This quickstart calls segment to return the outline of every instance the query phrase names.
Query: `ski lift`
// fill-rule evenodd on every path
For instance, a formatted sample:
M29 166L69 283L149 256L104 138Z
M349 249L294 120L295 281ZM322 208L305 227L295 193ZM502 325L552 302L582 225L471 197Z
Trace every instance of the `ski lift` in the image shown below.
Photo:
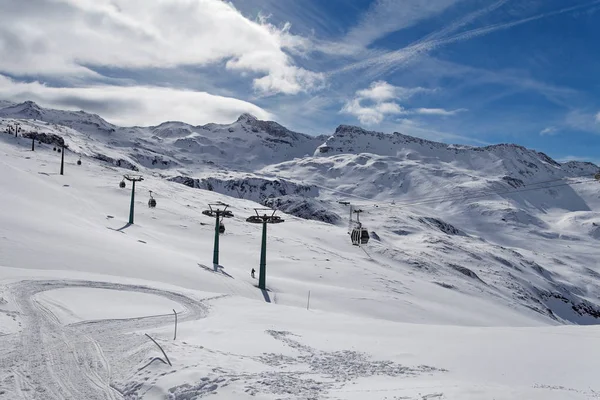
M126 187L126 183L125 183L124 179L119 183L119 187L121 188L125 188Z
M53 147L53 151L57 151L57 148L55 147Z
M225 226L223 221L225 216L223 215L225 214L220 214L219 227L219 232L220 234L224 234L225 232Z
M219 218L218 219L219 222L218 229L219 234L224 234L225 230L225 226L223 222L224 218L231 218L234 216L232 212L226 209L230 206L221 202L217 202L219 203L209 204L209 210L203 210L202 214L209 217ZM219 208L223 206L223 209Z
M351 235L352 244L357 246L361 245L365 245L369 242L370 236L367 229L365 228L359 223L356 227L352 230Z
M360 214L364 210L355 210L351 204L350 207L350 223L351 231L349 232L351 239L352 244L356 246L365 245L369 242L370 236L367 228L362 225L359 218ZM356 214L356 220L352 220L352 214Z
M58 153L61 153L61 149L59 147L57 150Z
M280 217L275 215L277 211L276 209L264 208L260 208L258 209L254 209L256 214L247 218L245 222L254 223L268 223L272 224L283 223L285 220ZM263 216L260 216L259 211L272 211L269 216L267 213L263 213Z
M156 204L156 200L152 197L152 191L148 191L150 192L150 198L148 202L148 206L151 208L155 208L157 203Z
M77 162L77 165L82 165L81 157L80 157Z

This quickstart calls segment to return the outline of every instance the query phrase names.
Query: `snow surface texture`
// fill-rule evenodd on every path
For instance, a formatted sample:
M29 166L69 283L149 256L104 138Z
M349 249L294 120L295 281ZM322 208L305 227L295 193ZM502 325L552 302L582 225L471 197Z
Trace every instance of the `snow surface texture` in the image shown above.
M508 144L481 148L443 145L397 134L387 135L341 126L332 137L313 138L245 115L232 124L195 127L173 121L156 127L119 128L87 113L47 110L29 102L0 109L0 131L19 121L22 131L18 137L0 133L0 350L0 399L191 399L195 398L334 399L587 399L600 397L598 330L594 325L600 322L599 213L598 183L591 179L599 169L590 163L557 163L541 153ZM258 268L261 227L244 222L262 203L278 208L286 223L268 226L267 291L258 290L248 271ZM234 217L225 221L227 231L221 237L220 265L212 266L214 221L200 212L219 200L230 204ZM365 211L361 217L373 237L366 247L350 246L346 208L336 201L349 200ZM135 225L127 224L131 185L119 189L118 182L135 168L146 179L137 185ZM65 140L65 176L58 175L60 160L52 134ZM31 136L44 133L46 138L31 152ZM148 190L152 190L158 206L147 208ZM179 327L175 341L173 308L178 314ZM147 334L164 347L171 365Z

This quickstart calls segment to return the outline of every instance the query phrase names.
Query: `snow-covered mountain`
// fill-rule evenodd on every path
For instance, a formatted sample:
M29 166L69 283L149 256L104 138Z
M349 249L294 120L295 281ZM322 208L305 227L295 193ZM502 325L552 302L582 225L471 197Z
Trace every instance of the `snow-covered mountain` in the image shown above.
M110 134L115 132L115 127L97 115L87 113L83 111L69 111L49 109L44 109L32 101L27 101L23 103L11 105L0 109L0 118L4 118L38 120L51 124L61 125L75 129L82 133L93 134Z
M263 399L350 398L467 398L593 398L599 358L593 343L598 328L560 327L556 325L597 325L600 321L600 228L598 167L590 163L559 163L542 153L514 145L476 147L445 145L396 133L389 135L341 125L332 136L310 137L245 114L231 124L195 126L171 121L154 127L117 127L89 113L46 109L29 102L0 108L0 132L19 122L20 136L0 134L0 187L0 227L0 398L73 398L259 398ZM259 265L260 227L245 221L258 206L276 207L286 223L268 226L268 291L258 291L248 272ZM220 265L212 266L214 221L201 213L209 203L226 202L234 213L221 240ZM348 234L348 207L337 202L344 199L363 211L360 218L372 237L365 247L352 246ZM134 170L146 178L137 185L134 226L127 224L131 191L118 187L123 175ZM62 138L67 146L65 176L58 175L60 158L53 138ZM158 340L173 365L159 361L165 357L143 333ZM173 341L172 313L179 312L181 325ZM147 208L148 190L152 190L159 206ZM47 135L32 153L29 146L41 133ZM569 373L555 365L570 363Z
M494 281L492 285L485 283L482 290L490 295L501 285L509 294L508 303L515 301L514 292L520 293L517 302L551 318L570 322L593 321L600 313L600 302L587 297L596 292L596 283L581 290L569 282L556 281L555 273L549 271L571 263L560 254L540 261L531 253L545 248L549 253L557 244L588 243L593 246L599 235L600 215L593 211L599 204L593 175L599 170L593 163L573 162L561 164L542 153L512 144L477 147L450 145L415 138L398 133L388 134L342 125L330 136L313 137L291 131L274 122L258 120L247 113L231 124L194 126L179 122L167 122L154 127L118 127L88 113L43 109L31 101L0 109L3 126L19 119L25 137L47 132L64 138L71 151L124 168L154 174L170 181L236 198L254 201L300 217L347 226L347 210L336 201L347 200L364 209L363 220L374 238L371 249L395 262L403 262L436 275L443 272L449 282L457 272L461 280ZM408 242L429 243L427 252L407 253L402 244ZM557 312L555 298L573 305L569 313ZM532 238L538 240L535 246L522 245ZM576 276L589 276L587 266ZM453 286L442 279L441 287Z

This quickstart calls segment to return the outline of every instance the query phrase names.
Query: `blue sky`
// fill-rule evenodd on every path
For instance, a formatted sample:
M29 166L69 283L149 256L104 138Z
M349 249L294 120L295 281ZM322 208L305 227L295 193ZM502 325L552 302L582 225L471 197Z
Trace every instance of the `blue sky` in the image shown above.
M163 3L157 0L32 0L0 3L0 13L9 21L0 28L0 98L17 101L32 99L45 106L82 109L100 114L114 123L148 125L165 120L181 120L194 124L231 121L240 112L251 112L262 118L272 118L293 130L313 134L331 134L338 124L350 124L385 132L400 132L435 140L476 145L510 141L543 151L560 160L575 158L600 161L600 61L600 1L562 0L236 0L175 0Z

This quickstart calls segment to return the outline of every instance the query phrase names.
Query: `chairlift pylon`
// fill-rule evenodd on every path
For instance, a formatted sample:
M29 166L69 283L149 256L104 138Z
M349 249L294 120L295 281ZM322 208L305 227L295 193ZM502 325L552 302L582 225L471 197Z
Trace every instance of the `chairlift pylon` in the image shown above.
M230 206L221 202L216 203L212 203L207 206L209 206L209 210L203 210L202 214L206 216L215 218L219 218L219 222L218 229L219 234L223 234L225 231L225 226L223 222L224 218L231 218L234 216L232 212L226 209ZM219 207L223 207L222 209Z

